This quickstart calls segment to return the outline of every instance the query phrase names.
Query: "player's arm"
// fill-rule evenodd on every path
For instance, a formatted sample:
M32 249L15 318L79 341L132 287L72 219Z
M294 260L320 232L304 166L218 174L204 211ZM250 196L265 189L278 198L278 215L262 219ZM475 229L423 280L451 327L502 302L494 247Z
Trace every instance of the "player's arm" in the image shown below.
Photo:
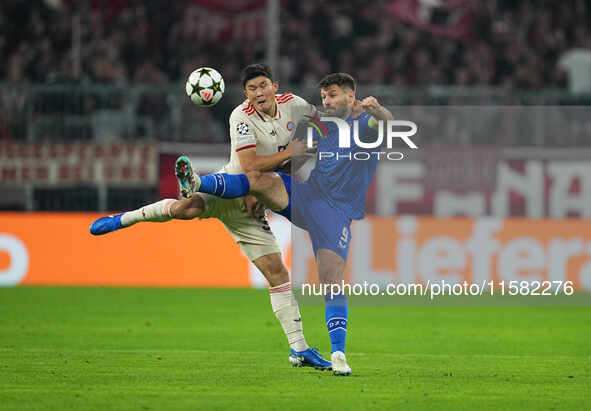
M369 120L368 126L374 130L378 131L378 121L382 121L393 120L393 116L391 112L387 109L379 104L378 100L374 97L371 96L366 98L361 101L361 108L372 117Z
M231 133L231 137L235 142L235 148L242 168L245 173L251 171L271 171L276 169L288 161L293 156L298 156L306 154L307 148L305 141L293 140L282 150L270 155L257 155L256 151L257 137L251 124L247 121L243 119L241 121L230 121Z
M238 156L241 166L245 172L256 170L257 171L272 171L282 166L293 157L305 156L309 156L314 154L309 152L306 141L302 140L291 140L285 149L271 155L256 155L256 146L245 149L238 152Z
M317 118L325 113L319 112L318 108L304 99L296 95L292 95L292 118L295 123L298 123L303 120L313 118Z
M256 155L256 146L239 151L238 156L241 166L245 173L249 171L270 171L274 170L285 161L290 159L292 150L288 146L286 149L271 155Z
M387 109L379 104L376 98L371 96L360 101L356 100L354 103L352 114L354 118L358 118L363 112L370 115L364 117L365 125L359 130L367 130L361 132L360 140L366 143L372 143L375 141L376 135L379 131L379 121L383 121L382 127L385 134L387 125L386 122L393 119L392 113Z

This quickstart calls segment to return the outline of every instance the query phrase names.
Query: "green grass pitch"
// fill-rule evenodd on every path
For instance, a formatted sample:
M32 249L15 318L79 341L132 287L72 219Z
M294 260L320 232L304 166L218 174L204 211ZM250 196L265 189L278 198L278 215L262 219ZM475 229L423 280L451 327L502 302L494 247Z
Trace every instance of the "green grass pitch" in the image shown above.
M307 368L291 368L287 362L288 346L270 307L268 293L262 290L89 288L20 287L0 290L0 410L89 410L298 409L421 409L484 410L515 409L569 410L591 408L591 307L463 307L351 306L347 350L353 376L341 377ZM330 344L324 325L324 309L318 306L302 306L306 339L327 356Z

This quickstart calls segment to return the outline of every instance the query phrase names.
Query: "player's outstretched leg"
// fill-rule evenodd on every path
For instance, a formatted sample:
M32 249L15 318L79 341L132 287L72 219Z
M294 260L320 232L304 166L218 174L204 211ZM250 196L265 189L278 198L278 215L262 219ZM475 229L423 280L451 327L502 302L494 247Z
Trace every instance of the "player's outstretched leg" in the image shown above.
M188 220L198 217L202 213L205 208L205 202L199 195L195 195L189 199L176 200L172 199L166 199L147 205L135 210L111 216L102 217L91 224L90 229L91 234L96 235L103 235L135 224L139 222L165 222L174 219Z
M194 171L190 161L187 156L181 156L176 160L175 167L175 174L179 183L181 193L184 197L189 198L196 192L200 192L214 195L221 198L231 199L245 196L249 193L250 187L246 174L237 174L217 173L200 176Z
M175 171L181 192L183 195L188 197L182 200L166 199L147 205L136 210L109 216L98 218L90 227L90 232L94 235L103 235L135 224L139 222L165 222L174 218L186 220L198 217L203 211L205 207L204 200L198 195L193 195L199 185L199 176L194 173L189 158L182 156L177 159L175 166Z
M155 222L165 222L170 220L174 217L171 213L172 206L178 201L173 199L166 199L147 205L136 210L131 211L110 216L102 217L93 222L90 228L90 233L94 235L103 235L132 225L138 222L146 221Z
M237 174L217 173L200 176L194 172L189 160L186 156L182 156L177 159L175 170L181 188L181 192L191 196L195 191L210 194L222 198L230 199L242 197L248 194L253 194L273 211L282 211L289 205L289 197L284 179L276 173L264 173L257 171L252 171L246 174Z

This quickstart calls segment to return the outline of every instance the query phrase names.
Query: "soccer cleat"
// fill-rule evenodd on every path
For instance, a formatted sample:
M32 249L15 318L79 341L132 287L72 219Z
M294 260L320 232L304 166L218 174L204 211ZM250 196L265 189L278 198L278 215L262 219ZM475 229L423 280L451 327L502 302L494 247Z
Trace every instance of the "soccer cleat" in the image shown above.
M93 222L90 228L90 233L94 235L102 235L114 231L118 230L123 227L121 221L121 217L123 213L111 216L102 217Z
M345 354L341 351L336 351L332 353L331 358L333 374L336 376L349 376L351 373L351 368L347 365Z
M309 348L303 351L297 352L292 349L289 357L289 361L293 367L313 367L320 370L329 370L331 367L331 363L327 361L322 357L317 348Z
M194 172L189 158L183 155L183 156L178 157L175 163L175 173L180 189L181 195L185 198L191 198L197 191L201 183L199 175Z

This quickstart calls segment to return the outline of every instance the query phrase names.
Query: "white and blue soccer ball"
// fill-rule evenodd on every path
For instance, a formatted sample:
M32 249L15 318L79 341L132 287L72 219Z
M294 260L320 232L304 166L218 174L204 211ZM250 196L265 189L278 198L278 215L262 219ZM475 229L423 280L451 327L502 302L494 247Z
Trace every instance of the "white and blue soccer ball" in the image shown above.
M202 67L195 70L190 74L186 83L186 92L193 103L199 106L213 106L219 102L225 90L225 86L223 78L219 72L212 68L208 67Z

